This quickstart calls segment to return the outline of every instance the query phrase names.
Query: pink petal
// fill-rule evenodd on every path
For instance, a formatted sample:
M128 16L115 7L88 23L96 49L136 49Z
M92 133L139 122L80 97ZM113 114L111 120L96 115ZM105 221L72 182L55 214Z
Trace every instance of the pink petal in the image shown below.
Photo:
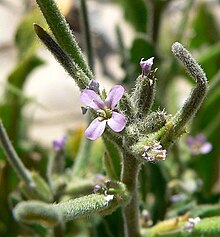
M107 123L112 130L116 132L120 132L121 131L125 128L126 122L125 116L121 114L116 112L112 112L112 116L108 121Z
M200 149L200 153L202 154L206 154L210 152L212 149L212 145L211 144L207 142L208 143L203 144Z
M95 110L102 109L104 109L105 105L103 101L101 100L100 96L93 91L94 90L84 89L81 94L80 97L81 102L82 102L87 106Z
M107 99L106 97L105 104L106 104L108 108L113 109L114 109L117 104L123 95L124 93L124 88L120 85L115 85L117 86L113 86L108 94Z
M88 128L86 129L85 134L86 137L91 140L95 140L99 137L101 136L105 129L106 123L108 121L104 120L100 120L99 116L98 118L94 119L90 124Z

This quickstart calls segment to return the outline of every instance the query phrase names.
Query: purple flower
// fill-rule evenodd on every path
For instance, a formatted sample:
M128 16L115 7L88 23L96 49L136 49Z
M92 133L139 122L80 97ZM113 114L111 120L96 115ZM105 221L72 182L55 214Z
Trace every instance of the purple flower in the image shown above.
M141 58L140 65L142 69L142 76L147 76L148 74L151 70L151 68L153 64L154 57L152 57L150 58L146 60L145 61L143 57L142 60Z
M195 137L189 136L186 141L186 142L190 149L192 155L205 154L210 152L212 148L212 144L208 142L207 143L206 137L202 134L197 134Z
M86 130L85 132L85 136L89 139L91 140L95 140L102 135L105 129L106 125L107 124L113 131L117 132L121 132L124 128L126 124L126 121L125 116L119 113L114 111L114 108L115 110L117 104L123 95L124 93L124 89L121 85L116 85L115 87L114 85L108 94L107 97L104 102L96 92L95 94L95 91L88 89L84 89L81 94L80 96L80 100L87 106L91 108L97 112L98 117L94 119Z
M68 137L64 136L61 138L53 141L53 146L54 150L58 152L59 151L63 150L67 140L67 138Z

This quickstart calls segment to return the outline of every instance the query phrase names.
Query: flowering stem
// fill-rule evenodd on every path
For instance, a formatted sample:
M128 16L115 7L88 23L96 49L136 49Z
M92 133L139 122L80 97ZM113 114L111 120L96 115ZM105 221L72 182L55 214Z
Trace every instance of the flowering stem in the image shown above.
M18 156L12 145L4 128L2 121L0 119L0 144L3 150L8 161L20 179L25 183L27 187L29 187L33 188L35 185L33 180L28 170L27 170L22 162Z
M83 71L91 80L93 76L92 73L87 65L81 50L78 45L73 35L69 26L64 17L60 12L54 0L36 0L36 1L44 16L50 28L58 43L63 49L70 57Z
M139 172L140 164L136 159L125 151L124 150L123 156L122 171L121 176L121 180L126 186L129 192L131 197L130 201L122 210L124 222L124 236L127 237L138 237L139 235L139 214L138 193L137 189L138 183L138 176Z

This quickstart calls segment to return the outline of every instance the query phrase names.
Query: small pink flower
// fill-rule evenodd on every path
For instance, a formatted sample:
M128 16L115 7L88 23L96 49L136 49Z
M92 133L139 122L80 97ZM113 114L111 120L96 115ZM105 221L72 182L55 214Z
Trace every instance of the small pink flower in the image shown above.
M208 142L207 143L206 137L202 134L197 134L195 137L189 136L186 141L186 142L190 149L192 155L206 154L210 152L212 148L212 144Z
M140 65L142 69L142 76L147 76L148 74L151 70L151 68L153 64L154 57L152 57L150 58L146 60L145 61L143 57L142 60L141 58Z
M107 97L104 102L100 97L95 91L88 89L84 89L80 95L80 99L86 106L91 108L97 112L98 117L94 119L86 130L85 132L85 136L89 139L91 140L95 140L102 135L105 129L106 125L107 124L113 131L117 132L121 132L124 128L126 124L126 121L125 116L119 113L114 111L114 108L115 110L117 104L122 97L124 93L124 89L121 85L116 85L115 87L114 85L108 94Z

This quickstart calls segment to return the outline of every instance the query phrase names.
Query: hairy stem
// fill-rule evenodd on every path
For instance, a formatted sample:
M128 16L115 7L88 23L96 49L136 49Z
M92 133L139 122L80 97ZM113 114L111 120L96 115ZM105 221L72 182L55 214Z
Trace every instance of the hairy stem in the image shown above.
M190 95L185 102L181 108L174 117L173 121L173 125L168 128L163 136L161 140L162 145L166 148L177 138L183 133L185 129L184 127L189 120L193 118L193 117L200 107L206 95L207 90L208 86L208 82L205 74L202 69L195 60L192 56L180 43L177 42L172 45L172 51L177 58L183 63L191 77L196 80L196 85L193 89Z
M139 237L139 212L138 193L137 189L138 183L138 179L139 169L140 163L132 156L126 152L124 152L123 157L123 163L121 176L121 180L126 186L130 194L131 198L129 203L124 207L123 207L122 211L124 222L124 236L127 237Z

